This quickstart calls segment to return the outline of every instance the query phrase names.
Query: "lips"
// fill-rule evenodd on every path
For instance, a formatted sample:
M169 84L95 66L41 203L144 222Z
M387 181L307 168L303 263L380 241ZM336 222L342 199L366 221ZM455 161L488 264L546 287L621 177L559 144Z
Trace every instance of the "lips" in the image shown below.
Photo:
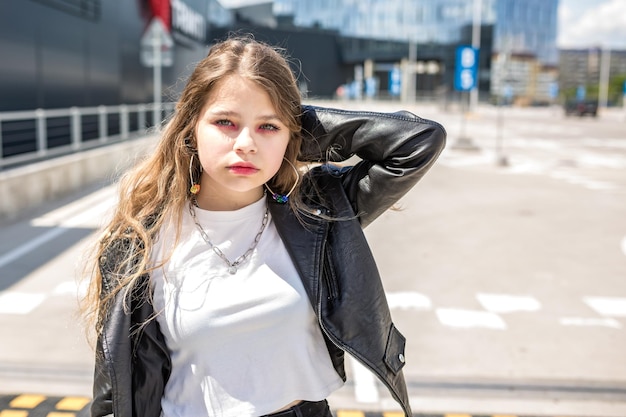
M255 164L243 162L241 163L237 163L229 166L228 169L233 173L237 175L251 175L256 173L260 170L254 165Z

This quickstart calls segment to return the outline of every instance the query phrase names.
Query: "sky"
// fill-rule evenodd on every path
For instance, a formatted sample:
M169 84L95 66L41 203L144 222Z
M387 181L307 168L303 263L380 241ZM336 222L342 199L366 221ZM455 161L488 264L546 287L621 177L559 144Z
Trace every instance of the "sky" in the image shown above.
M559 18L557 43L559 48L583 48L597 46L605 48L626 50L626 0L559 0Z

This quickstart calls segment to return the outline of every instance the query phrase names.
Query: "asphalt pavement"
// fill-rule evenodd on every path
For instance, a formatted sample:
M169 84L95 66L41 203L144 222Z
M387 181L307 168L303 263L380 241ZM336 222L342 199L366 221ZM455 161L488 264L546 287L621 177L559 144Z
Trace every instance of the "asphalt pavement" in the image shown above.
M430 104L321 102L335 106L390 111L405 108L442 123L448 132L448 145L437 164L401 202L365 230L382 273L395 323L408 339L406 376L415 413L439 415L599 416L608 417L626 416L626 197L626 116L621 110L606 111L597 119L565 118L559 108L503 109L484 106L469 115ZM82 290L77 280L87 244L114 199L114 187L103 184L24 214L20 221L0 225L0 393L14 399L24 393L56 397L89 397L93 357L76 314L76 301ZM347 360L350 382L329 399L337 412L397 412L397 407L384 388L353 361Z

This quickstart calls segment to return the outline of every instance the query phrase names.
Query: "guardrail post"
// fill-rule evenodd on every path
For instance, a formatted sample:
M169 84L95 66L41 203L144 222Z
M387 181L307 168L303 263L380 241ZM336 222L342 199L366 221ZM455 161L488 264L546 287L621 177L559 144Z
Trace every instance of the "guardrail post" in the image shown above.
M138 106L138 130L142 135L146 130L146 106L142 104Z
M0 117L0 166L2 166L3 152L2 132L2 120Z
M106 106L100 105L98 108L98 124L99 138L99 142L103 143L107 141L108 131L108 123Z
M122 140L127 139L128 139L129 133L129 116L128 109L127 105L123 104L119 106L120 116L120 136Z
M76 107L70 107L71 123L71 146L74 151L79 150L81 146L82 136L81 119L81 115L80 110Z
M46 126L46 115L45 110L41 109L37 109L35 112L36 116L36 128L37 150L37 156L45 156L47 152L47 145L46 141L47 137Z

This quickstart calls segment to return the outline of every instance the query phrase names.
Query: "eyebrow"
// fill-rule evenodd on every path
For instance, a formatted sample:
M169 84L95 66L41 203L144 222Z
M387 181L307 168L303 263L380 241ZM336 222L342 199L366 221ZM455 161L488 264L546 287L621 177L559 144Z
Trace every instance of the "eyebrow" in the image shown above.
M214 111L209 111L209 113L215 116L233 117L235 116L240 117L239 113L235 111L225 110L218 110ZM281 121L280 117L278 115L274 114L270 114L266 115L259 116L258 119L267 121L268 120L276 120Z

